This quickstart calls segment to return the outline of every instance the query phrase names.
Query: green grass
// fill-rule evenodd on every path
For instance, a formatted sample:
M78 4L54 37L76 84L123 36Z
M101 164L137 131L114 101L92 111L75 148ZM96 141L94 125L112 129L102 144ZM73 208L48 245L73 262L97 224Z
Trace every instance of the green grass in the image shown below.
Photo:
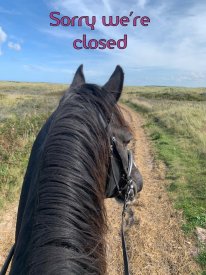
M28 161L29 156L33 142L39 130L49 115L57 105L60 97L66 89L66 85L62 85L27 83L0 82L0 210L2 211L7 204L17 199L19 195L20 190Z
M136 111L144 115L146 122L145 128L150 136L156 154L156 158L163 160L167 168L167 172L166 176L168 180L167 190L177 209L183 210L185 222L181 228L187 233L195 235L195 228L199 226L206 229L206 114L205 93L206 89L172 88L164 87L129 87L125 89L122 101ZM203 268L206 268L206 262L205 255L206 251L203 246L197 259Z
M27 116L22 119L18 117L11 118L6 120L0 128L0 137L1 135L0 144L0 162L1 160L0 177L1 181L0 190L1 195L0 200L0 207L3 207L7 201L11 201L16 198L16 196L19 192L20 187L22 182L22 176L24 172L28 160L28 156L33 140L45 117L40 115L41 116L32 116L34 117Z
M204 264L206 260L206 252L205 251L201 253L198 255L198 261L201 265L205 265Z
M168 100L195 101L206 101L206 88L193 88L173 87L159 87L155 86L153 87L128 87L127 90L127 94L130 94L134 96L138 96L138 97L143 95L144 98L151 99L164 99Z

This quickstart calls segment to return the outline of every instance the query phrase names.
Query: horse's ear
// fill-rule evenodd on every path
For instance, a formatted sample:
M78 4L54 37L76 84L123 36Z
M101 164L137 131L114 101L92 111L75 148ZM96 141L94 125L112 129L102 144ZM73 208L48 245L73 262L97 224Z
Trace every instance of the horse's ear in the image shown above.
M116 104L121 95L123 87L124 77L124 73L122 68L120 67L122 66L117 65L115 70L108 81L103 87L105 89L113 94L115 101Z
M75 88L79 86L80 86L85 83L85 79L83 71L83 65L81 64L78 68L75 74L72 82L70 86L70 88Z

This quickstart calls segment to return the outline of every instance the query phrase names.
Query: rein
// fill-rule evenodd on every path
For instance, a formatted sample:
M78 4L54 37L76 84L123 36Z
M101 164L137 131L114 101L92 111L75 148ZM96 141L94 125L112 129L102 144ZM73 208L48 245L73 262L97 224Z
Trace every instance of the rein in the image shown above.
M128 254L127 251L125 237L124 220L126 212L127 207L129 203L129 202L133 201L133 200L135 196L135 189L133 184L133 180L131 176L132 169L133 163L133 155L131 150L127 150L128 156L128 166L127 171L125 176L124 174L125 186L122 187L124 188L120 188L118 181L116 178L114 171L113 163L111 160L111 163L112 175L119 194L123 195L122 191L126 190L124 197L124 203L122 213L121 235L122 243L122 249L124 265L124 274L126 275L130 275L129 268ZM114 148L116 145L116 141L115 137L112 137L111 152L112 153L111 157L113 157L114 152ZM116 151L118 152L117 148Z
M15 244L14 244L11 249L2 268L0 272L0 275L5 275L6 273L12 258L14 253L15 248Z

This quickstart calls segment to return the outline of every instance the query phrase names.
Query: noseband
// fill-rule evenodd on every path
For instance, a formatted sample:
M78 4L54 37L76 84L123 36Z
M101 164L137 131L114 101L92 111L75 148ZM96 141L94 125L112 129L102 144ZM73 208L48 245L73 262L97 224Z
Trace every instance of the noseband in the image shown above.
M118 147L118 142L114 136L111 138L110 145L110 166L109 171L110 169L109 177L107 181L106 192L106 197L120 197L128 202L134 200L135 195L136 193L134 185L134 182L131 175L133 164L134 166L133 154L131 150L126 149L127 159L125 163L125 160L122 155L126 152L120 152L119 145Z

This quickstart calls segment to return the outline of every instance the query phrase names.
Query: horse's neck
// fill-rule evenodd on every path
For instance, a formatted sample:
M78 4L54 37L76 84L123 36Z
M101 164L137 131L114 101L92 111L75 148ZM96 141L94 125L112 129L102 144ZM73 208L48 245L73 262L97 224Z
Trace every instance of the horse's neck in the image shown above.
M27 273L33 271L40 274L52 272L56 270L61 274L66 270L71 274L79 274L88 273L103 274L105 271L105 249L104 242L105 220L104 221L105 213L103 200L106 170L106 159L101 154L101 140L94 140L94 144L89 144L91 138L88 132L83 136L81 132L70 132L76 127L73 120L70 128L68 120L66 125L60 125L61 131L57 131L50 135L50 139L46 145L40 170L36 182L36 192L30 195L27 203L27 207L22 224L22 231L18 239L16 254L23 260L16 264L15 275L22 269Z

